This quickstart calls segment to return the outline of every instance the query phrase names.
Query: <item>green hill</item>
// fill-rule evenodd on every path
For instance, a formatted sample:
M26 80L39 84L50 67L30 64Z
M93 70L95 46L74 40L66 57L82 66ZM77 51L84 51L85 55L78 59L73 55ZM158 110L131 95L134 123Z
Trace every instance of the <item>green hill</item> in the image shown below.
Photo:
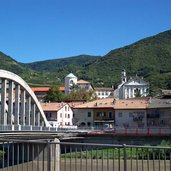
M70 69L72 72L73 67L76 68L81 68L88 64L93 62L99 59L101 57L99 56L82 55L76 56L71 57L56 59L48 60L36 62L26 64L24 65L34 70L38 71L55 72L59 70L65 69L69 71Z
M159 34L139 41L135 43L125 47L110 51L109 53L94 63L88 66L87 71L88 71L87 75L88 75L92 78L94 78L94 82L106 85L111 85L111 83L118 84L118 81L120 81L120 73L123 68L126 69L129 76L136 75L143 76L146 80L150 82L151 86L155 89L160 88L171 88L171 30L164 32Z
M0 64L0 69L2 69L6 70L11 71L17 74L27 73L27 69L21 65L16 61L9 56L5 55L4 53L0 52L0 62L1 66Z
M25 64L22 64L22 65L31 69L37 72L42 72L40 73L48 74L49 78L48 76L49 81L51 80L55 80L50 83L49 84L53 85L54 83L62 85L64 84L64 79L67 74L68 76L68 73L72 72L81 78L85 78L85 76L80 74L85 68L85 66L86 66L96 61L101 57L99 56L81 55L77 56L75 56L66 58L56 59L42 61ZM55 82L56 81L58 82Z
M151 93L154 95L160 88L164 88L171 89L171 30L169 30L159 34L143 39L128 46L110 51L109 53L102 57L96 56L83 55L72 57L42 61L25 64L19 63L11 58L0 52L0 60L1 64L0 68L9 70L19 75L25 79L29 84L34 85L53 85L55 84L60 85L64 84L64 78L68 73L72 72L80 79L84 79L92 82L94 86L107 86L118 85L120 81L120 73L123 68L126 69L128 76L132 76L136 75L143 76L145 80L149 82L151 87Z
M55 76L52 74L40 72L35 71L18 62L9 56L5 55L4 53L0 52L0 64L1 62L0 69L2 69L7 70L12 72L20 76L32 86L39 86L43 84L44 85L50 85L59 84L61 83L57 80L58 79L54 80Z

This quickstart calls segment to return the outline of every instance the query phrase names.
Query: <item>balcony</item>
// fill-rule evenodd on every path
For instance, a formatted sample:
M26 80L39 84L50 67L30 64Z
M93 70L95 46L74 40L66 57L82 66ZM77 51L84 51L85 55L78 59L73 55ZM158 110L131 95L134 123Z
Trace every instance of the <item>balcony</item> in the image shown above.
M158 113L150 113L152 114L147 114L147 118L150 118L148 119L153 118L160 118L160 114Z
M133 116L133 121L138 122L142 122L142 121L144 117L143 115L138 116L140 115L136 116Z

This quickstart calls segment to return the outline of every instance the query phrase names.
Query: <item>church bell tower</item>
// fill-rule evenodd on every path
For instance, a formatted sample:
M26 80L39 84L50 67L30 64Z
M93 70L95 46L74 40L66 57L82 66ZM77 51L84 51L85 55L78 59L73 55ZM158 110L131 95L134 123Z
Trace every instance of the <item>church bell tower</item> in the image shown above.
M121 73L121 82L123 83L127 82L126 71L124 68Z

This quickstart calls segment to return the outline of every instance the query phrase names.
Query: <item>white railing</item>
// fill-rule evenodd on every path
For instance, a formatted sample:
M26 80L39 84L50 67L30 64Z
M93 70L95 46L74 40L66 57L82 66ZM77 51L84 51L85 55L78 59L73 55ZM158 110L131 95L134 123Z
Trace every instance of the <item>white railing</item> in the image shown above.
M156 135L154 136L167 135L171 135L171 128L169 127L159 127L137 128L131 127L127 128L121 127L115 127L111 129L83 129L79 128L72 126L74 127L68 126L70 127L64 126L66 127L48 127L25 125L0 125L0 132L25 132L29 131L38 132L87 132L93 134L97 134L95 133L102 134L107 134L105 133L116 135L132 135L137 136L135 135L141 136L145 135L147 136Z

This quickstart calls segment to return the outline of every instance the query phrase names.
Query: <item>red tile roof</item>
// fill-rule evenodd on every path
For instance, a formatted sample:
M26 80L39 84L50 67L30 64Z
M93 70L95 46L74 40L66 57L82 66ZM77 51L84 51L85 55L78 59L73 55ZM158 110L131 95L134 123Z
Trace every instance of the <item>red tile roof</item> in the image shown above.
M121 109L125 110L128 109L146 109L148 104L148 100L146 99L121 99L119 100L115 100L115 104L114 107L117 111L117 109Z
M34 92L45 92L49 91L51 87L35 87L31 88ZM61 91L65 91L65 87L64 86L60 86L62 87L59 87L60 92Z
M34 92L41 91L41 92L44 91L49 91L50 87L35 87L31 88Z
M113 100L115 99L111 98L106 98L104 99L99 99L91 102L85 103L81 105L77 105L73 108L114 108Z
M65 87L64 86L60 86L62 87L59 87L60 92L61 91L65 91Z
M79 80L78 79L77 84L90 84L90 82L83 80Z
M131 109L146 109L148 104L148 100L146 99L118 99L108 98L104 98L106 99L101 99L86 103L85 103L81 105L77 105L73 108L92 108L90 109L95 108L112 108L117 110L118 109L124 109L122 110Z
M53 102L55 103L40 103L42 107L43 111L57 111L62 108L62 107L66 105L66 103L59 103Z

